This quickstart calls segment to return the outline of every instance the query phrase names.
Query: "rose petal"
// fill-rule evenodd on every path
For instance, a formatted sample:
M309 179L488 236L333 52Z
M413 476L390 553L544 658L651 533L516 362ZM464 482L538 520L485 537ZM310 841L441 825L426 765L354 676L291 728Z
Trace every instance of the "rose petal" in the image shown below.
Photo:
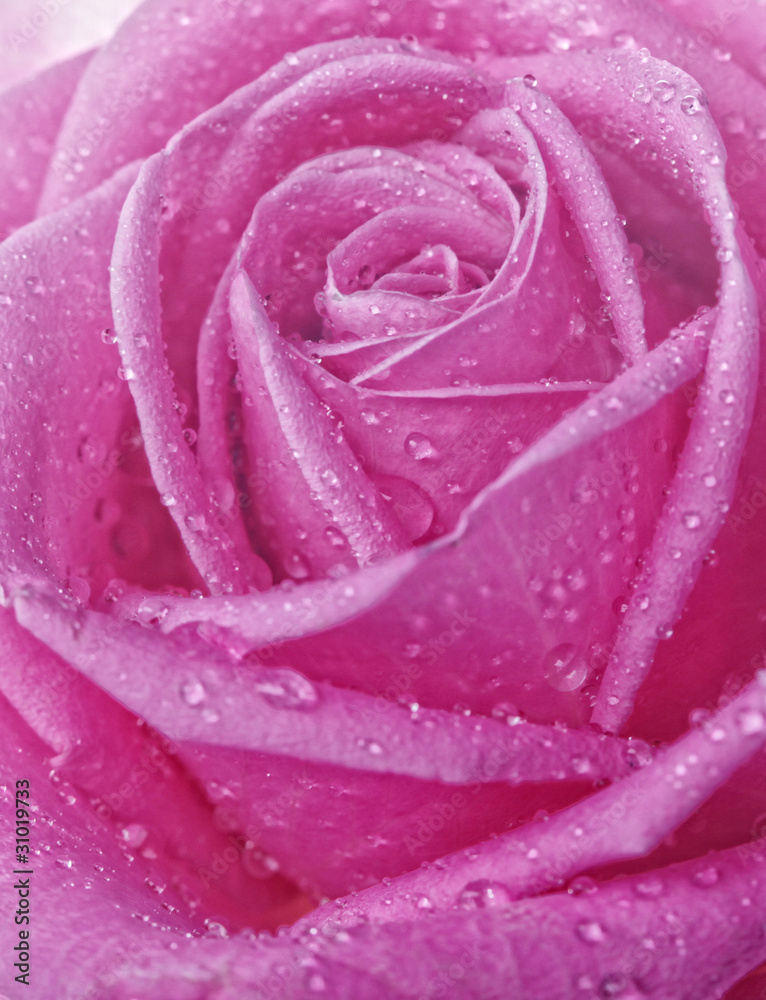
M621 628L592 718L602 726L616 730L630 715L635 693L647 673L661 634L672 629L697 577L704 556L716 536L733 493L736 474L750 421L755 394L758 318L753 289L739 249L733 207L720 169L715 164L723 161L720 139L711 120L702 110L690 117L674 102L661 102L661 113L635 95L650 91L661 75L676 92L691 89L694 83L676 68L620 54L594 55L573 54L567 65L567 77L558 76L554 88L563 109L575 117L609 114L615 96L612 90L607 103L594 75L592 87L572 93L567 81L587 79L594 71L599 79L621 67L617 77L631 128L649 138L671 117L675 127L675 140L698 177L704 177L703 196L721 263L720 310L721 324L712 340L706 374L672 491L659 521L653 544Z
M484 880L503 884L503 903L558 887L577 874L614 862L645 855L670 834L763 746L766 738L766 672L761 672L757 679L701 729L692 730L639 771L539 823L525 827L439 861L438 865L412 871L391 884L372 887L354 898L345 922L411 920L426 914L416 905L421 893L428 897L431 909L445 909L454 906L465 883ZM332 922L338 909L326 906L305 918L304 924L319 925L325 920Z
M120 348L145 435L148 455L155 482L168 503L192 558L213 592L243 591L249 581L264 585L262 564L243 544L244 528L231 500L218 505L209 493L181 429L172 374L167 371L161 329L163 310L171 318L168 343L173 350L182 336L186 346L179 358L181 389L191 390L183 375L190 359L188 329L207 304L203 296L213 288L197 281L201 253L204 260L203 272L215 281L217 260L222 272L233 237L244 226L243 201L223 195L233 175L252 198L270 188L279 174L309 154L326 149L326 137L315 124L316 114L329 107L345 119L344 138L368 142L372 126L363 113L378 65L389 77L388 90L404 99L394 105L386 120L386 131L375 130L379 139L417 138L456 113L458 123L469 113L461 109L465 100L482 103L490 98L484 82L471 70L438 58L422 59L391 51L392 43L362 43L361 48L374 51L331 61L361 46L347 42L341 45L317 47L300 66L276 70L208 117L195 123L174 141L170 154L149 159L126 203L115 246L112 281ZM189 149L202 139L207 147L198 169L213 182L227 180L204 205L205 213L193 218L192 230L172 241L171 265L161 270L168 292L163 303L159 287L164 236L160 196L176 208L169 220L171 234L184 224L184 208L195 199L187 168ZM210 142L208 126L224 124L226 130L245 108L253 113L239 125L235 141ZM449 102L431 97L425 85L450 94ZM295 119L292 102L300 94L302 115ZM218 222L231 216L236 224L225 227L213 224L212 212ZM255 95L265 102L252 107L247 100ZM209 232L209 240L201 251L202 234ZM173 448L172 469L165 452ZM274 142L262 142L266 132Z
M454 529L460 514L477 494L500 475L514 457L556 423L594 388L590 383L527 384L470 389L441 389L391 393L351 386L304 360L300 370L324 404L342 421L344 434L370 475L386 496L401 483L413 483L423 495L414 522L426 525L413 539L428 540ZM401 506L395 494L393 498L395 512ZM427 504L428 516L421 512Z
M230 309L245 398L245 434L250 454L261 457L271 474L254 502L259 529L258 541L281 577L300 580L321 577L334 567L356 567L405 550L406 541L402 528L356 460L351 448L338 433L316 396L303 381L244 272L239 272L232 283Z
M113 831L95 815L89 804L68 784L53 785L49 779L50 751L27 726L5 699L0 696L0 714L7 740L19 753L5 754L0 761L0 781L3 787L3 809L9 821L3 823L0 841L9 871L31 867L31 876L13 875L6 888L11 900L20 900L14 882L29 877L30 923L28 927L5 919L0 930L0 942L6 955L14 955L13 947L23 943L18 932L29 930L31 976L26 994L38 1000L55 995L72 999L87 994L99 974L115 974L147 950L159 934L176 943L197 924L171 885L160 895L150 889L143 881L150 876L151 868L140 856L130 865L117 844ZM32 819L30 835L31 866L14 864L16 827L10 820L15 808L14 795L17 788L28 788ZM92 924L98 928L99 947L92 947L92 936L82 937L81 928ZM10 961L6 971L4 986L16 973Z
M376 877L407 871L414 863L474 841L533 814L543 803L564 805L583 793L590 781L624 774L646 747L579 732L521 724L515 726L436 711L414 712L387 699L313 684L291 669L243 666L236 670L229 661L130 627L115 635L106 616L90 613L78 618L76 642L72 638L72 612L39 595L17 600L17 612L23 624L134 711L181 743L180 755L209 788L227 789L225 804L249 836L280 861L282 868L311 892L336 894L366 885ZM348 791L341 801L334 792L340 781ZM410 676L406 675L395 691L406 691ZM309 848L305 832L316 825ZM517 792L499 784L524 785ZM460 820L446 824L444 815Z
M182 1000L225 995L255 997L265 984L289 1000L326 993L340 1000L410 1000L439 993L469 1000L506 996L527 1000L570 1000L577 992L665 1000L694 1000L717 996L765 958L763 937L765 856L744 865L733 851L662 871L658 898L645 892L640 878L620 879L600 887L596 895L576 896L560 893L518 903L505 910L477 910L439 914L418 923L403 922L345 930L342 911L326 935L283 936L275 941L192 941L171 952L157 946L135 967L121 970L117 984L104 1000ZM195 993L185 990L191 981Z
M302 912L295 888L280 877L253 878L246 865L230 864L212 880L201 875L211 858L230 852L232 843L217 814L199 795L178 757L178 746L153 731L58 656L15 623L11 611L0 611L0 690L50 749L51 779L87 797L111 841L140 856L153 886L172 886L186 902L197 900L189 913L216 914L230 927L274 928L288 915Z
M643 316L643 304L633 261L628 252L627 240L618 220L612 197L596 162L569 121L546 95L535 93L520 80L508 84L506 99L518 108L522 120L528 125L544 152L546 164L581 233L604 295L611 303L611 313L622 352L627 361L634 362L646 352Z
M99 595L112 578L118 577L150 587L189 583L190 568L181 549L174 546L165 515L142 466L141 440L129 395L118 377L119 358L113 343L112 314L108 293L109 246L115 234L119 209L137 170L129 166L100 188L67 209L18 230L0 246L0 283L5 291L0 311L0 335L7 364L0 391L5 399L3 465L16 471L1 482L4 586L23 576L68 580L71 591L84 600ZM153 550L151 563L144 557Z
M626 477L640 478L658 508L662 501L661 488L670 476L667 452L655 450L653 441L682 433L682 419L666 397L698 372L706 349L706 329L714 317L705 317L683 334L671 339L572 412L511 464L504 474L473 501L453 533L433 543L355 574L353 580L304 585L288 596L276 591L263 596L198 601L167 598L161 628L168 631L186 623L209 622L222 630L220 644L243 651L285 642L281 658L312 676L371 691L385 689L403 653L414 659L424 671L411 690L421 703L450 709L459 703L488 713L499 702L511 702L539 721L576 720L586 708L580 691L590 674L605 663L613 627L602 611L615 603L622 586L620 560L633 561L650 536L656 514L646 502L637 509L635 523L625 524ZM567 532L586 515L594 535L573 560ZM597 533L603 524L621 525L629 530L607 545ZM455 634L457 614L468 614L480 626ZM570 567L571 577L551 577L551 566ZM577 613L566 617L555 612L565 600ZM630 421L643 415L640 440Z
M3 155L0 161L0 239L4 239L14 231L34 218L38 199L48 167L51 151L64 115L79 80L92 57L92 53L85 53L51 68L3 93L0 97L0 130L3 136ZM34 121L34 132L30 134L30 120Z

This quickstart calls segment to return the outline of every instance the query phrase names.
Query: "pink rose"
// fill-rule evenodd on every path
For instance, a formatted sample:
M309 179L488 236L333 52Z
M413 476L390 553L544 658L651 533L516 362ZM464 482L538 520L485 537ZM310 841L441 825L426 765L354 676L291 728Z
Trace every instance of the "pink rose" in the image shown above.
M13 916L2 923L3 990L47 1000L174 1000L275 997L692 1000L766 997L766 782L765 584L766 406L757 357L766 247L766 22L749 0L662 7L644 0L599 3L390 0L268 5L253 0L146 0L102 49L56 64L0 96L5 143L0 245L2 669L4 854Z

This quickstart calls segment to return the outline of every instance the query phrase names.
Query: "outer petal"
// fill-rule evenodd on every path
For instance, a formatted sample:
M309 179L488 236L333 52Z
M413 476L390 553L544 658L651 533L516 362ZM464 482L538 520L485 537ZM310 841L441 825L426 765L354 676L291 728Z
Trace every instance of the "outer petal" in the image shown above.
M253 857L246 858L244 864L229 865L214 878L205 877L215 857L226 857L231 850L231 832L222 825L220 816L200 794L179 760L177 745L152 730L15 622L11 611L0 611L0 690L50 749L51 779L58 787L64 783L82 797L84 808L94 807L90 822L104 821L104 834L141 862L152 884L170 892L188 920L200 927L212 913L232 929L274 927L302 912L306 904L294 887L269 870L258 871Z
M86 601L92 591L95 600L113 578L124 578L150 587L191 582L186 555L169 541L168 522L142 463L141 440L129 394L118 376L119 357L114 346L113 322L108 292L109 253L122 203L137 170L131 165L75 205L17 231L0 246L0 282L4 290L0 312L0 334L6 366L0 385L3 430L2 529L0 536L4 587L14 578L47 575L57 580L68 580L72 592Z
M528 818L543 804L572 802L596 778L621 774L646 758L646 748L579 732L482 720L444 712L414 711L385 699L313 684L292 669L245 666L235 670L230 662L129 627L126 635L112 635L106 616L90 613L77 619L77 641L72 640L72 611L40 595L16 602L21 622L136 712L182 743L181 756L232 816L234 824L271 855L311 893L336 895L408 869L418 861L478 840L510 823Z
M52 149L64 115L80 77L92 58L92 53L86 53L51 68L3 93L0 97L0 130L3 136L2 158L0 162L0 240L4 239L15 230L33 219ZM30 131L30 121L34 121L34 128Z
M345 902L350 908L347 921L414 919L433 909L447 909L459 903L462 887L469 883L501 884L500 904L558 887L578 874L647 854L671 833L737 771L762 749L766 740L766 674L762 674L702 729L693 730L657 755L654 761L637 773L536 824L527 825L481 845L440 860L437 865L411 872L390 884L373 887ZM335 908L326 906L303 921L314 925L334 918ZM428 897L429 907L417 907L422 894Z
M32 875L13 875L6 887L10 902L19 899L14 880L30 878L30 927L15 924L10 908L0 930L0 942L7 957L20 942L19 930L30 930L31 964L29 987L15 982L11 958L3 970L3 988L39 1000L49 1000L53 996L73 1000L88 994L100 974L107 978L125 970L162 935L177 945L195 926L172 888L162 895L151 890L144 880L150 877L150 866L141 858L129 861L118 847L111 829L97 817L82 796L69 785L54 786L49 779L49 748L38 739L1 695L0 712L7 744L21 752L0 757L0 771L5 819L0 829L7 872L30 867ZM32 865L14 865L16 849L14 816L17 781L28 781L30 794ZM98 947L92 934L82 935L83 926L97 928Z
M589 896L554 894L516 904L507 910L438 915L414 925L406 922L343 930L342 913L329 934L295 941L286 936L273 942L192 942L172 954L156 948L134 969L125 971L105 1000L207 1000L214 997L253 1000L264 996L264 987L290 1000L307 1000L325 992L338 1000L409 1000L437 995L468 1000L500 1000L511 995L519 1000L572 1000L576 995L646 997L656 1000L718 1000L734 982L763 960L766 950L763 927L766 861L762 853L745 865L733 852L661 871L658 896L646 891L640 877L615 880Z

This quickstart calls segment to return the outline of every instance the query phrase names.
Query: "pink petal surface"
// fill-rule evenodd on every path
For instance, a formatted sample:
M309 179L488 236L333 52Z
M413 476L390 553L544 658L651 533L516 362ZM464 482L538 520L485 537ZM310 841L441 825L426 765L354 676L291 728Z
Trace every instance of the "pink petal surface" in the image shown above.
M624 98L633 97L628 119L638 133L648 136L672 119L675 137L700 179L721 266L719 307L723 323L711 342L711 351L681 464L632 601L625 616L598 698L593 720L604 726L615 729L629 717L635 693L648 670L655 647L665 631L671 630L697 577L702 560L718 532L733 494L734 481L751 417L755 391L758 319L754 292L738 244L734 211L722 175L710 161L720 162L722 153L719 136L711 122L700 113L685 115L680 91L691 92L695 83L669 65L638 65L629 56L619 60L624 71L620 78ZM604 65L604 59L574 56L568 66L569 80L558 75L555 87L564 109L579 115L607 114L604 94L594 79L584 100L580 89L570 102L563 94L570 92L575 75L580 81L590 65ZM654 106L648 112L640 94L657 86L659 76L672 88L677 100L663 101L661 112ZM653 596L647 601L647 588L651 586Z
M576 344L573 329L583 329L598 312L598 298L578 233L570 230L567 214L549 183L535 137L510 108L478 112L457 135L458 140L499 168L503 162L512 173L507 182L521 181L529 189L525 211L502 266L465 313L443 326L352 344L320 344L310 349L313 357L321 358L329 370L353 383L393 389L471 384L477 385L561 377L609 379L616 369L611 345L601 330ZM557 274L558 295L549 284L552 270ZM524 165L521 178L515 165L520 158ZM460 358L469 360L468 371L461 369Z
M449 713L410 710L387 699L312 684L290 668L234 666L222 657L199 654L181 644L157 644L155 636L128 626L128 645L108 630L109 619L89 611L78 617L77 640L72 639L70 610L40 596L20 599L16 609L23 624L134 711L181 744L178 753L247 834L278 861L282 868L312 894L348 892L381 877L406 871L415 863L478 840L532 814L544 803L566 804L585 792L593 780L620 775L648 758L646 747L587 733L522 724L512 727L496 720L475 720ZM456 823L446 824L443 816L460 817ZM314 827L309 850L305 832Z
M116 230L118 212L137 170L128 167L73 207L19 229L0 246L0 276L6 297L0 311L0 332L6 364L2 380L3 464L17 473L0 484L2 496L4 586L20 577L45 575L69 581L70 590L83 600L98 596L114 577L158 587L171 582L188 583L188 563L179 546L174 547L166 518L142 462L141 437L129 394L118 376L119 360L114 344L112 312L107 291L110 245ZM152 548L155 556L150 564L145 557Z
M553 269L572 275L573 289L596 274L622 341L624 356L638 362L620 376L609 341L608 316L575 360L567 349L579 327L562 312L550 333L560 333L562 366L571 377L552 391L534 392L534 415L517 436L526 452L516 459L514 399L520 386L486 381L474 395L447 370L442 393L423 388L439 382L449 341L430 344L413 331L413 351L386 344L377 320L369 326L378 339L359 347L340 330L340 342L299 360L291 350L272 366L291 403L336 435L340 426L358 456L358 483L369 479L419 546L350 577L246 594L253 586L267 587L270 578L249 550L255 534L249 492L252 466L241 455L245 436L252 452L263 450L264 426L251 421L247 436L238 418L253 318L236 317L240 382L226 387L234 359L226 308L236 260L231 256L247 223L247 205L293 165L288 156L272 176L257 162L248 176L247 148L229 149L229 137L213 139L213 125L247 133L251 93L235 95L222 118L215 110L194 126L166 159L167 182L142 194L168 199L152 218L145 202L132 208L152 224L140 237L158 238L158 254L148 262L129 255L136 229L120 237L128 249L114 284L137 282L122 296L130 311L136 286L155 297L130 317L136 341L122 330L123 354L141 347L141 327L156 335L149 364L142 360L149 388L140 409L155 477L165 441L182 448L182 473L167 480L182 488L178 533L162 511L123 386L116 409L83 437L87 393L109 353L93 350L82 332L94 316L109 328L102 260L98 252L73 340L76 368L85 347L81 397L62 421L53 398L69 375L59 363L48 364L61 305L52 295L43 308L18 298L5 339L16 354L3 382L12 409L31 393L33 414L21 432L11 419L3 458L18 465L25 488L35 449L48 457L56 473L27 499L8 478L4 516L16 546L3 580L18 599L19 614L36 633L84 668L105 656L109 691L142 685L150 650L156 647L155 670L193 666L195 674L174 684L192 714L176 773L179 816L194 814L193 827L203 830L208 809L231 831L256 834L255 853L267 871L277 855L281 869L312 895L343 892L500 833L509 820L528 824L537 806L564 810L542 825L554 853L573 841L570 817L594 804L626 805L608 797L650 774L628 837L615 836L603 819L593 838L600 885L510 906L508 916L450 913L389 931L353 930L348 942L331 930L326 950L349 946L341 959L284 940L267 957L249 941L191 943L169 966L154 950L136 974L123 968L114 996L261 996L263 976L288 974L287 995L312 995L330 984L334 996L428 996L445 984L431 963L401 970L405 943L447 964L456 938L490 943L478 962L475 948L447 983L460 996L598 995L718 997L744 972L764 961L761 916L752 908L763 863L759 845L663 873L648 882L641 876L604 884L630 848L630 871L725 845L757 828L763 705L752 700L754 687L725 711L723 739L714 735L714 722L638 774L577 803L590 782L577 781L583 754L606 778L618 777L624 743L522 723L509 728L439 710L478 710L499 717L582 722L599 696L595 719L616 731L631 715L630 730L655 737L682 731L689 707L739 687L760 664L762 571L752 557L764 534L760 516L763 397L756 402L756 419L748 439L747 427L755 393L757 309L750 282L761 278L727 199L720 162L725 158L704 111L705 94L642 53L605 58L639 108L628 105L646 142L624 167L611 143L613 86L604 107L598 107L604 64L592 55L494 57L571 46L646 44L692 70L707 90L729 157L729 188L743 208L743 224L761 244L765 230L759 170L763 88L698 39L704 2L686 14L692 34L681 32L653 3L596 4L572 12L521 5L495 22L495 11L462 5L436 13L420 2L394 12L386 31L405 23L426 41L470 51L479 39L499 76L535 72L539 88L517 86L520 109L554 181L544 201L546 231L538 248L560 252ZM48 204L65 204L74 192L93 192L71 210L21 231L10 245L6 274L20 287L19 261L50 251L57 279L69 239L86 239L93 219L106 244L130 168L102 188L93 189L119 166L156 148L172 130L173 104L200 112L253 66L236 53L275 50L305 30L316 40L347 14L349 33L377 20L351 2L309 12L262 35L265 20L251 19L237 38L227 29L241 20L231 4L216 4L203 27L196 9L180 13L163 2L151 2L89 69L62 134L59 163L73 168L48 177ZM370 294L351 292L352 311L329 317L362 331L365 308L382 303L392 314L405 295L441 296L440 308L467 312L490 301L492 280L444 246L418 253L413 243L411 261L385 263L391 268ZM12 671L0 674L12 699L58 751L78 792L97 793L93 767L66 749L78 727L101 746L107 731L140 759L144 744L129 735L130 713L80 679L81 698L64 698L59 716L43 700L23 704L22 692ZM206 541L226 543L235 567L215 563L214 546L186 541L213 594L206 602L150 593L169 579L187 589L199 584L178 540L202 523ZM249 704L304 695L300 720L328 710L319 728L260 722L256 741L244 723ZM293 125L277 94L296 67L294 57L263 86L274 87L268 135L276 149L291 149ZM39 576L47 573L79 600L105 606L137 585L111 616L48 600ZM645 244L627 247L615 203L628 218L627 235L655 232L670 240L670 265L652 263ZM504 899L505 882L489 877L465 883L456 897L464 908ZM128 98L94 145L85 168L73 141L80 145L116 92ZM442 458L461 437L481 453L482 465L463 480ZM408 448L402 423L428 412L440 431ZM282 518L277 499L289 492L256 466L255 492ZM215 178L216 194L207 203L194 186L179 191L189 161L200 162L196 179ZM451 807L457 812L452 830L435 830L414 852L407 838L423 840L423 822ZM713 748L704 779L695 780L699 760L678 759L704 735ZM493 406L501 406L502 442L485 450L481 431ZM540 91L550 89L590 145L595 120L594 159ZM443 749L436 774L415 725L437 729ZM755 41L745 18L731 35L754 71ZM665 179L640 172L645 146L653 133ZM710 219L723 279L718 300L702 205ZM138 105L166 101L157 129L145 129ZM491 749L510 733L528 771ZM645 285L647 338L656 349L639 361L644 349L637 279ZM129 38L141 49L128 74L114 78ZM226 48L204 30L229 22L223 34L231 62L219 73L214 65ZM588 214L606 205L609 231L588 233ZM48 296L52 286L36 274L23 279L30 296ZM142 548L127 543L126 522L148 525ZM713 892L736 941L709 917ZM460 487L453 505L433 502L446 482ZM400 421L385 438L387 400L396 401ZM232 724L223 742L206 739L223 715ZM83 454L100 482L81 490ZM675 839L651 850L709 795L713 797L676 830ZM37 659L12 630L14 657ZM57 690L64 660L42 669ZM208 798L184 799L187 782L199 782ZM72 545L49 545L64 520ZM463 813L448 797L452 786L471 804ZM150 539L163 539L156 562L147 568ZM422 306L422 323L442 323L444 315ZM582 229L569 243L562 243L555 227ZM335 138L304 149L309 156L334 148ZM134 643L133 677L118 676ZM200 424L193 379L198 339ZM538 292L561 290L541 270ZM683 411L694 400L702 364L705 378L690 417ZM384 141L388 111L371 126ZM241 688L254 683L255 698L240 705ZM428 224L449 230L450 221L432 212ZM347 131L374 142L350 116ZM437 707L410 711L392 698ZM192 80L179 54L204 72ZM696 112L686 121L678 116L678 100ZM575 267L584 246L594 268ZM157 375L167 359L172 377L161 385ZM582 514L600 531L583 537ZM689 163L700 188L683 184ZM45 361L43 376L34 367L34 347ZM715 306L685 326L698 305ZM377 236L403 235L376 222ZM572 167L588 184L567 184ZM605 686L597 697L600 673L609 659ZM258 416L273 421L275 408L266 404ZM240 891L215 880L211 892ZM30 326L32 335L16 341L14 330ZM215 852L220 828L202 848ZM138 709L147 717L168 699ZM84 706L96 708L97 720L82 718ZM739 991L758 989L757 973ZM75 459L66 443L80 435ZM18 583L36 580L19 599ZM178 719L177 695L166 717ZM483 345L490 376L492 345ZM317 830L308 853L305 830Z
M311 123L316 152L325 151L327 136L314 123L311 100L318 113L329 105L347 119L346 135L363 142L372 129L364 116L365 101L369 99L369 73L378 68L392 75L388 87L394 94L427 94L417 111L411 103L398 104L380 139L420 138L453 114L461 114L460 102L488 99L486 86L472 71L439 59L419 59L391 52L391 42L317 47L304 61L277 69L180 135L167 156L152 157L144 168L124 210L114 254L113 293L115 297L116 322L125 370L129 373L155 480L202 575L213 592L243 591L249 580L263 587L262 565L241 544L242 526L236 513L214 502L183 434L176 389L193 391L193 386L184 385L184 365L188 362L188 324L195 321L188 299L199 307L200 236L212 229L204 248L204 270L215 277L215 257L219 257L221 271L231 250L230 230L242 231L242 204L238 200L224 212L234 220L225 227L220 222L218 202L230 200L225 195L232 175L249 188L250 198L264 192L279 172L311 155L306 128ZM180 246L192 248L170 270L161 267L162 246L160 195L176 206L176 224L184 221L183 201L193 204L194 188L188 177L188 149L202 138L209 146L202 165L214 164L211 184L219 176L226 179L214 196L204 202L205 213L193 218L191 235ZM174 345L183 331L187 361L179 358L181 386L173 385L173 372L165 371L161 310L171 317L167 343L171 367L175 368ZM209 142L209 126L222 125L224 133L244 110L251 112L246 122L241 121L235 141ZM450 102L431 100L423 87L448 88ZM161 301L160 270L170 293L170 301ZM302 102L302 117L293 117L292 102L299 95ZM214 532L200 531L196 525L222 524ZM374 50L367 56L347 55L361 48ZM171 257L179 257L179 241L177 239ZM264 146L265 130L275 142ZM265 102L252 108L253 96ZM167 455L169 445L173 455L172 470ZM224 401L214 393L214 406ZM139 248L153 247L151 256Z
M35 218L37 203L48 166L51 152L63 118L79 79L92 58L91 52L59 64L4 92L0 97L0 127L3 137L2 160L0 164L0 239L4 239L15 230ZM34 131L30 132L30 120L34 121Z
M272 942L192 942L170 955L156 948L134 969L126 970L108 996L109 1000L201 1000L214 997L257 998L265 985L286 998L308 998L326 992L340 1000L403 1000L438 994L475 1000L512 996L527 1000L569 1000L578 994L646 996L659 1000L714 1000L764 957L763 908L764 855L759 854L746 864L733 852L663 870L654 886L660 895L646 891L641 878L619 879L601 887L595 895L575 896L559 893L515 904L507 909L439 914L414 925L406 922L344 930L342 913L327 934L295 940L286 935Z
M626 482L640 475L657 483L656 503L661 503L660 487L670 476L665 452L656 450L653 442L679 419L664 397L700 371L712 316L665 343L577 408L513 462L505 473L473 501L453 533L438 541L356 574L353 580L306 585L296 592L198 602L167 597L160 625L164 632L191 623L207 622L221 629L220 644L242 650L284 643L279 656L310 675L370 691L384 690L399 673L402 654L423 670L411 687L412 694L423 703L450 709L457 703L488 711L508 701L539 721L583 718L589 692L579 693L607 647L594 645L593 623L603 626L601 642L608 643L612 626L600 613L620 594L620 558L599 558L605 544L596 527L606 522L621 526ZM566 531L587 512L594 525L594 545L582 549L575 564L565 540ZM631 530L615 539L636 555L651 529L652 511L638 508ZM571 586L562 578L549 577L551 564L575 567L600 588ZM573 620L544 610L559 607L564 599L580 610ZM657 422L649 433L637 436L630 423L637 417ZM564 509L571 519L561 528L554 518ZM506 664L499 684L492 666ZM577 631L588 628L589 640ZM535 508L524 499L535 496Z
M414 919L433 909L449 909L458 901L462 887L471 882L498 882L503 886L502 903L558 887L576 875L616 861L639 857L651 851L761 748L766 740L765 698L766 681L763 672L736 699L701 728L688 733L640 771L537 824L530 825L439 861L437 865L413 871L389 885L376 886L344 902L350 907L348 921ZM310 924L332 919L337 912L334 905L328 905L305 919ZM429 898L430 907L417 907L421 893Z
M11 958L4 970L3 988L40 1000L56 996L72 999L87 995L99 975L114 975L150 949L160 934L177 944L196 926L172 888L160 896L145 883L152 869L142 858L129 862L118 846L112 830L94 814L85 797L65 782L56 787L49 781L50 749L27 726L4 698L0 695L0 711L7 741L20 752L3 756L0 765L4 813L9 817L14 816L16 781L29 781L31 825L30 841L32 865L12 867L30 868L30 926L16 925L13 918L5 920L0 931L0 941L6 956L14 955L13 948L20 943L19 930L29 929L32 972L29 987L15 982ZM7 861L9 901L20 899L12 885L28 876L10 875L15 849L15 823L2 823L2 848ZM98 927L99 947L93 947L93 936L72 933L73 927Z
M355 568L405 550L406 540L402 527L362 468L343 436L338 434L316 396L302 380L247 276L241 271L232 282L231 309L234 341L240 363L245 397L245 435L251 454L259 455L275 473L255 502L260 531L259 540L279 568L279 577L316 578L341 567Z
M285 337L297 334L304 339L319 329L320 321L313 298L325 287L323 264L331 250L337 256L340 241L384 209L402 208L413 202L481 215L510 233L518 224L519 206L510 189L485 160L471 154L465 147L431 141L409 147L407 152L379 147L358 147L319 157L302 165L258 201L241 248L242 263L267 303L267 309ZM321 302L330 317L336 317L346 295L337 301L331 274ZM338 329L328 325L322 335L329 339L350 333L334 319ZM426 310L433 307L428 301L408 299L408 308ZM370 337L369 323L384 312L371 314L368 309L363 336ZM374 275L368 276L363 283L372 286Z
M139 856L154 884L171 889L183 911L201 927L205 914L214 913L231 928L276 926L280 918L279 909L284 903L282 918L300 911L296 889L279 878L254 877L246 866L231 866L213 881L200 876L210 859L231 846L212 806L195 790L178 758L178 746L144 724L15 622L12 613L4 610L1 617L2 655L0 690L35 732L49 745L52 770L50 780L58 787L64 782L81 794L105 823L105 831L126 851Z
M429 540L455 528L460 513L476 495L503 472L512 460L593 390L588 382L504 385L473 389L441 389L390 393L352 386L304 361L300 367L304 376L325 405L342 421L345 436L385 495L391 495L394 508L403 523L413 522L412 540Z

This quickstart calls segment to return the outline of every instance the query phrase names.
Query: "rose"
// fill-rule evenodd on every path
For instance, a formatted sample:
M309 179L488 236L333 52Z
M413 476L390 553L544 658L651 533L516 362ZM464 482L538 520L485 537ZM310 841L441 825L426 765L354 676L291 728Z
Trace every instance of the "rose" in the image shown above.
M763 773L757 757L745 778L726 780L759 749L763 731L758 609L761 468L757 429L744 447L754 388L756 255L735 224L713 112L730 143L729 185L756 246L760 240L758 84L653 10L619 11L601 36L624 52L578 53L590 29L572 10L510 11L491 56L466 5L427 18L419 6L333 16L303 10L288 31L263 14L255 29L238 5L216 5L204 21L161 4L145 7L86 71L53 151L18 138L29 182L11 207L9 230L28 222L43 179L42 216L5 242L7 376L5 573L8 716L46 816L56 816L59 866L38 868L44 939L60 934L58 891L73 878L79 906L94 908L107 944L81 963L63 962L73 995L172 995L190 975L214 982L234 963L238 995L334 993L489 996L498 987L518 995L652 992L715 996L761 961L759 907L739 908L761 874L759 802L740 797ZM178 932L273 925L295 919L314 901L394 877L351 901L312 913L290 938L268 948L245 941L179 943ZM625 724L643 680L627 733L665 741L700 723L650 765L570 806L594 779L615 779L649 758L644 745L546 724L585 723L592 701L604 729ZM602 885L575 875L648 852L721 788L643 868L685 865ZM210 61L230 44L259 47L262 69L291 49L338 34L367 36L291 54L267 77L232 58L213 75ZM32 93L59 93L62 115L85 59L51 71ZM19 923L12 930L36 990L51 994ZM126 901L168 929L135 932L115 906ZM94 849L121 877L87 893ZM13 848L25 860L26 785L18 788ZM705 922L715 904L739 922L736 942ZM547 823L485 839L542 808L561 810ZM549 971L523 955L542 938L560 959ZM205 315L195 391L188 339ZM511 321L530 333L504 353L500 335ZM63 808L38 768L51 753ZM318 315L310 304L326 259L329 279ZM439 54L433 47L482 55L475 67ZM173 52L191 52L186 79L171 71ZM209 106L211 110L153 156L166 137ZM370 207L371 179L397 186ZM641 41L684 68L659 63L637 48ZM262 556L291 585L271 588ZM176 385L163 373L161 321ZM423 44L375 39L416 30ZM318 332L325 311L324 345L293 336ZM371 232L382 253L369 262L364 241ZM323 927L319 950L298 933ZM404 938L415 956L398 977ZM431 871L416 865L457 850ZM611 332L630 366L620 372ZM360 152L331 153L351 137ZM262 253L259 233L282 241ZM694 944L678 965L678 939ZM652 351L643 350L643 305ZM5 99L11 112L30 92Z

